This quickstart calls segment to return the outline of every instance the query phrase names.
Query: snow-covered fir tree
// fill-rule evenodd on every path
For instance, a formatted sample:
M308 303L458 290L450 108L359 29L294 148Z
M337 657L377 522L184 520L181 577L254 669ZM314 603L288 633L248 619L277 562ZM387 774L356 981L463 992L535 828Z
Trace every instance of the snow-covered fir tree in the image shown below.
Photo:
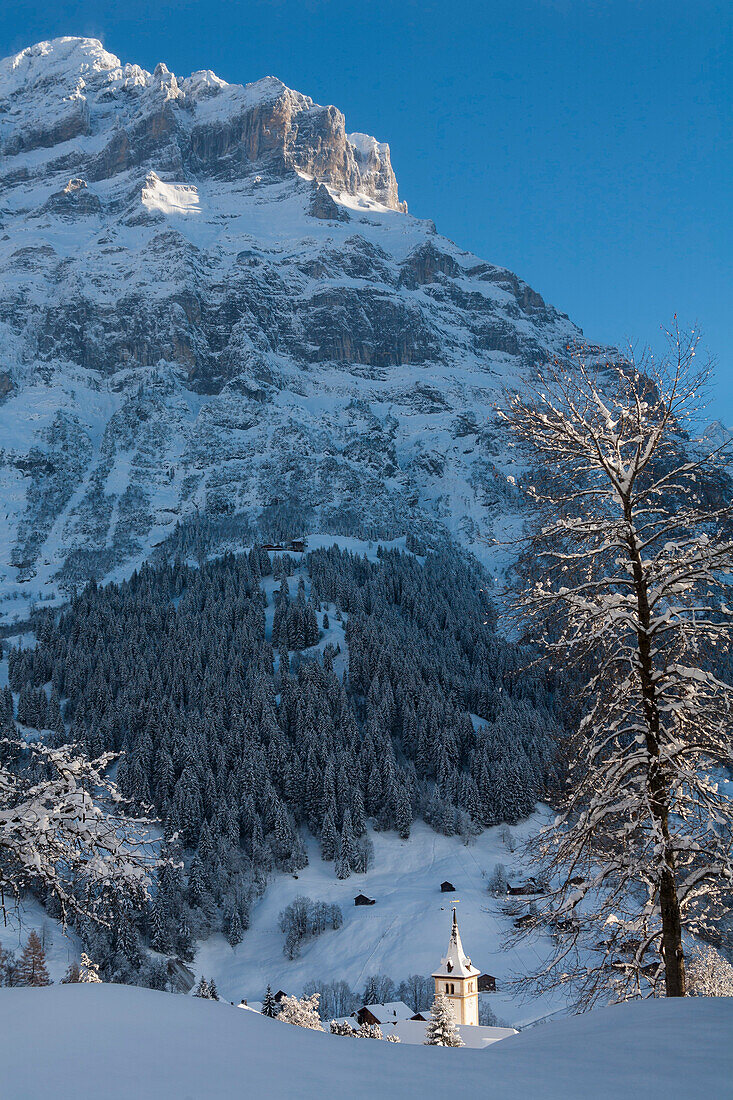
M208 980L202 975L199 980L197 987L193 992L193 996L205 999L219 1000L218 993L213 979Z
M227 938L232 947L236 947L243 939L243 932L241 920L237 909L233 907L227 921Z
M442 994L436 994L431 1011L430 1018L426 1026L426 1037L424 1045L432 1045L454 1047L462 1047L464 1044L455 1024L449 1003Z
M269 1018L274 1018L278 1015L279 1007L274 996L270 985L268 985L266 989L265 995L263 1000L261 1014Z

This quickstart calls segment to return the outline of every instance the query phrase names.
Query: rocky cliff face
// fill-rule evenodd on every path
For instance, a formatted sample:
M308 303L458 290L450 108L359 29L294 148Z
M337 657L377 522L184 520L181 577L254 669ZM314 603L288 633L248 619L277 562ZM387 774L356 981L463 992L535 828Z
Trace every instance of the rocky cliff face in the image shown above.
M2 177L8 181L30 181L75 163L82 178L100 182L152 162L180 175L195 173L199 178L240 179L266 172L269 177L287 178L294 169L351 195L363 194L394 210L401 209L388 146L362 134L346 135L344 115L333 106L322 107L270 76L246 86L228 85L209 70L179 81L161 62L151 74L134 65L123 65L95 40L67 38L33 46L0 63L0 149L6 162ZM55 151L49 156L17 157L47 149ZM72 151L67 144L80 138Z
M92 39L62 39L32 47L0 63L0 501L5 523L0 538L0 607L13 614L16 599L44 598L82 579L128 568L174 535L178 522L205 528L211 548L256 537L277 538L312 531L391 539L412 530L434 536L445 530L479 550L496 520L514 507L509 458L491 409L502 388L547 354L560 354L581 332L516 276L461 250L400 204L388 146L362 134L347 134L343 115L334 107L322 107L271 77L243 86L226 84L207 70L181 80L160 64L152 75L111 55Z

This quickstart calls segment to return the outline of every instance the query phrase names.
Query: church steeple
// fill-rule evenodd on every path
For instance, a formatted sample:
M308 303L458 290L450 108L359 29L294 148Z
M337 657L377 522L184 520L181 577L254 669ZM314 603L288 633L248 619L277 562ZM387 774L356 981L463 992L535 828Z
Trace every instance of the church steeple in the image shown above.
M477 981L480 971L473 964L464 951L457 920L456 910L454 907L450 940L446 955L441 961L440 967L431 975L435 978L436 993L445 996L452 1009L456 1023L478 1025L478 986Z

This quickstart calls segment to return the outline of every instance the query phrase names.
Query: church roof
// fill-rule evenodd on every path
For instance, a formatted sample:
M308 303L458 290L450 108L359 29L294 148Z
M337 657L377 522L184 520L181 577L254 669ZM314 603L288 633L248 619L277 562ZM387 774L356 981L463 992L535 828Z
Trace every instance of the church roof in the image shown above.
M464 953L456 916L456 912L454 908L451 936L446 956L442 959L440 968L433 973L432 977L451 977L466 978L480 975L480 970L472 965L470 958Z

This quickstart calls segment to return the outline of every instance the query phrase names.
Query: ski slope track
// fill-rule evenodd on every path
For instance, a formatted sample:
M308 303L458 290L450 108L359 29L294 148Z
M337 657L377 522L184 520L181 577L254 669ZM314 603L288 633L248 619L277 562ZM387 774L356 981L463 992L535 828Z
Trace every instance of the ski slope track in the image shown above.
M391 540L412 531L436 538L446 532L487 559L486 540L512 529L520 502L510 476L518 470L493 409L505 386L514 387L537 362L583 340L580 330L515 275L459 248L400 202L388 144L348 131L340 110L316 103L272 77L231 86L206 69L181 80L160 63L152 74L112 56L94 39L66 38L38 44L0 62L0 512L0 611L5 620L23 619L32 600L62 598L78 584L131 571L182 523L208 524L210 550L316 532Z

